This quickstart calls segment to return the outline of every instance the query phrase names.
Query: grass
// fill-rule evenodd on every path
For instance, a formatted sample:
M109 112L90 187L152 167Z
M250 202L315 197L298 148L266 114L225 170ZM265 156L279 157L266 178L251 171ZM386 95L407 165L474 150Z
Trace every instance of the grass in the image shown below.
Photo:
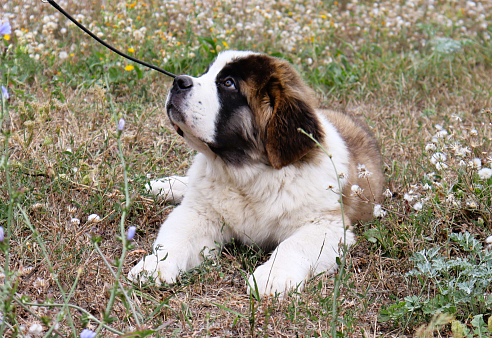
M246 276L269 255L233 242L217 257L182 275L176 285L163 287L131 285L124 277L115 278L119 268L123 277L149 249L159 227L173 207L149 196L143 187L149 179L185 173L194 156L168 122L163 106L171 80L132 64L95 44L46 4L15 0L5 3L0 21L10 20L13 30L9 40L0 35L0 84L7 88L11 99L1 101L0 222L6 237L0 244L0 294L1 332L8 337L37 335L35 324L41 324L40 336L78 337L83 329L100 330L100 336L150 336L161 337L210 336L259 337L282 336L329 337L334 322L339 336L427 336L484 337L492 332L490 305L490 252L485 241L491 234L491 180L481 168L491 168L492 46L490 42L492 9L487 2L437 1L432 3L388 2L257 2L172 3L155 1L72 3L65 8L122 50L179 74L200 75L221 49L252 49L285 58L293 63L316 92L322 105L353 112L368 123L379 141L384 158L386 186L393 194L382 206L386 216L355 227L358 241L347 253L345 274L313 276L303 292L295 292L284 301L274 298L259 300L246 294ZM125 238L128 227L137 226L137 233L130 244ZM127 121L123 133L116 132L120 117ZM88 222L90 214L100 215L101 222Z

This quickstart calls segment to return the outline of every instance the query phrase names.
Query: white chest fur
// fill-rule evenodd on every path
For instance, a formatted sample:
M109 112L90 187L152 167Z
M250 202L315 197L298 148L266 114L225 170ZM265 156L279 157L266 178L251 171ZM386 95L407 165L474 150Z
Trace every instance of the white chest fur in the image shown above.
M285 167L279 170L263 164L258 164L236 168L225 166L221 160L207 157L199 153L188 173L189 177L188 192L182 204L195 208L198 206L211 222L217 221L218 226L228 226L234 237L246 243L254 243L260 245L275 245L292 235L298 228L319 218L340 209L339 196L336 192L338 187L337 174L345 172L348 164L348 156L345 145L335 129L324 118L320 117L327 133L328 150L335 149L336 153L332 154L332 159L323 155L316 161L305 162Z

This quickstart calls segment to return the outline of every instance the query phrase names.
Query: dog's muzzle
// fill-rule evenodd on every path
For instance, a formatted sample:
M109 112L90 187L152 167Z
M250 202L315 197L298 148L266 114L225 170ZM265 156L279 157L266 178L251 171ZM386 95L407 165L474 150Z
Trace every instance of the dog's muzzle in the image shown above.
M174 128L179 135L183 136L184 134L180 127L176 123L185 123L185 119L181 110L182 102L186 97L189 92L193 86L193 81L191 77L184 75L180 75L175 78L169 95L170 95L167 106L168 115Z

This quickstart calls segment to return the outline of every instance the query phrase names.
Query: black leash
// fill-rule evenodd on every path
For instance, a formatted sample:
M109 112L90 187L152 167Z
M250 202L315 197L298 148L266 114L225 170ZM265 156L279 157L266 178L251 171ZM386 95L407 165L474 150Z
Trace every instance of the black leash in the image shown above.
M107 48L121 56L128 59L147 67L158 71L175 79L176 75L163 69L143 61L137 59L118 50L112 46L100 39L84 26L76 20L69 14L64 10L53 0L42 0L42 2L47 2L60 12L91 37Z

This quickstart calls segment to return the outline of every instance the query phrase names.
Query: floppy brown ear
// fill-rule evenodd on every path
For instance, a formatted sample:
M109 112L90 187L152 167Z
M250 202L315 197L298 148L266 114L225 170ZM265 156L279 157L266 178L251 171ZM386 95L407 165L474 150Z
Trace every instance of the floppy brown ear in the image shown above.
M273 109L272 115L267 125L266 136L266 150L270 163L275 169L279 169L290 164L295 162L300 159L316 146L315 142L306 135L300 132L299 129L303 129L306 133L310 134L320 143L324 136L318 119L311 103L312 99L311 92L301 80L297 78L297 73L292 80L286 81L282 81L282 79L275 79L270 81L269 92L270 103Z

